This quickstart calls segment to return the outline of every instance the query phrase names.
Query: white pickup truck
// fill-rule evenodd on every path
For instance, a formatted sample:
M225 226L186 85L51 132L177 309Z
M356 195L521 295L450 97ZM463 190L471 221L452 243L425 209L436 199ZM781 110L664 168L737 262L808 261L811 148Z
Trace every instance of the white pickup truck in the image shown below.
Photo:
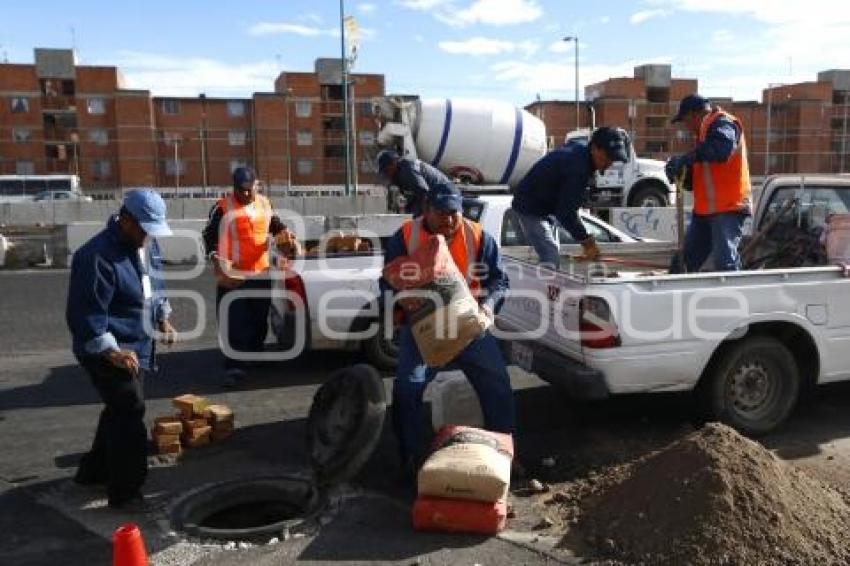
M383 320L378 303L378 281L383 265L383 253L375 241L374 252L364 252L301 257L292 263L275 258L274 289L270 319L271 328L282 350L289 351L332 349L362 349L368 359L383 369L395 367L397 349L392 339L388 339L380 324ZM510 206L512 195L481 195L464 199L464 216L478 222L504 246L526 246L525 236ZM589 233L593 235L603 251L615 250L625 253L630 249L644 246L669 248L668 244L643 243L583 211L582 218ZM560 230L563 250L577 253L579 248L566 231ZM295 295L287 297L283 292Z
M587 276L541 268L527 254L503 248L512 290L497 318L501 341L511 361L582 398L598 399L617 394L683 391L695 392L706 417L723 421L748 434L763 434L777 427L791 412L801 391L808 386L850 379L850 280L843 266L829 265L819 238L829 215L850 213L850 178L831 176L783 176L767 179L754 214L754 232L769 228L764 239L747 258L748 269L737 272L704 272L680 275L616 272Z

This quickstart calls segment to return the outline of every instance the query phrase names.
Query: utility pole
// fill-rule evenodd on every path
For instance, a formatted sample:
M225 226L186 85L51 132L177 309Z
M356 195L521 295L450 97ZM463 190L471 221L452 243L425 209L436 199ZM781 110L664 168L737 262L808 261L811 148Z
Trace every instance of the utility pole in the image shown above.
M290 127L290 112L291 96L293 89L290 87L284 91L285 114L286 128L286 145L287 189L287 195L291 189L292 180L291 171L291 164L292 156L291 147L292 139Z
M574 55L575 77L575 128L579 130L580 124L579 86L579 39L577 35L573 36L567 36L563 38L563 41L568 42L574 42L574 48L575 46Z
M345 24L344 20L345 16L344 4L344 0L340 0L340 21L341 43L341 57L340 61L342 76L342 82L344 98L344 113L345 143L345 185L344 194L350 196L351 173L350 152L350 120L348 104L348 73L347 56L345 46Z
M175 187L175 191L178 191L180 187L179 174L180 167L179 158L178 145L178 141L175 137L172 141L174 152L174 171Z
M850 92L845 91L843 99L844 100L843 117L842 139L841 144L840 169L840 173L845 173L845 163L846 149L847 135L848 103L848 96Z

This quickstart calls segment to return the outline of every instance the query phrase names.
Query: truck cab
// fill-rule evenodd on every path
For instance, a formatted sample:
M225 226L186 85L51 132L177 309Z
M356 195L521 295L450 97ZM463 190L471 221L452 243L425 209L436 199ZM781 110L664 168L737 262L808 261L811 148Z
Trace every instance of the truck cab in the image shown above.
M630 159L625 163L615 163L603 172L595 174L595 186L590 187L590 197L588 205L592 208L633 207L660 207L675 205L675 187L667 179L664 170L665 162L637 157L633 145L629 144L628 148ZM585 128L568 132L563 142L568 143L575 140L589 140L592 130Z

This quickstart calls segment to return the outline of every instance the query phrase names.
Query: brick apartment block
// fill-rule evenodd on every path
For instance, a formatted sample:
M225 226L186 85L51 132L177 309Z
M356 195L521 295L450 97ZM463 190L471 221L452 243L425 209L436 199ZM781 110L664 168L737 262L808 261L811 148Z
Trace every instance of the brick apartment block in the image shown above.
M85 190L112 189L139 186L176 187L228 187L233 168L247 163L256 167L260 178L270 185L340 184L345 181L343 95L340 59L317 59L315 73L281 73L274 83L274 92L255 93L249 98L155 97L147 90L127 90L119 68L77 65L71 49L35 49L35 64L0 64L0 174L23 174L78 173ZM360 183L374 183L375 126L371 110L371 97L384 95L384 75L356 73L349 75L353 131L354 175Z

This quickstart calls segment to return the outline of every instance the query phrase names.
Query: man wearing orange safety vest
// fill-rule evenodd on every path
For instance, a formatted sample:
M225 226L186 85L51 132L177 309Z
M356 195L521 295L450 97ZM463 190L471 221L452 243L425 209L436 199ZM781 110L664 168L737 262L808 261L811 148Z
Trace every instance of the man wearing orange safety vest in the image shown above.
M271 203L265 196L258 194L256 173L250 167L238 167L233 174L233 192L219 200L210 213L210 218L203 232L206 248L214 269L217 283L216 310L219 325L220 343L224 345L225 385L232 386L245 377L248 359L241 359L255 352L262 352L268 327L267 323L271 294L271 281L269 277L269 236L286 229L274 212ZM237 291L264 291L261 297L235 297L226 314L220 307L222 301L228 294Z
M666 174L672 182L689 168L693 193L693 215L685 237L684 254L684 266L679 265L675 258L670 272L697 272L711 254L714 270L731 271L741 269L738 247L741 240L744 221L751 213L751 193L746 144L742 124L738 118L711 104L709 100L697 94L691 94L682 99L673 123L681 122L691 133L696 141L694 148L686 154L672 157L666 165Z
M424 362L412 335L409 324L404 323L399 330L399 346L398 365L393 387L393 424L400 447L404 472L412 474L423 454L420 445L420 412L424 390L437 373L446 369L461 369L474 388L480 400L486 428L493 431L512 433L515 425L514 399L504 359L494 336L488 331L475 340L445 368L428 367ZM385 251L385 264L399 257L409 255L417 246L425 243L431 235L439 234L445 237L452 257L460 272L466 275L471 289L478 298L481 311L492 319L498 311L509 288L509 283L495 239L478 224L462 217L462 194L452 183L442 183L431 187L425 197L423 215L406 222L388 241ZM379 282L384 293L393 292L384 279Z

